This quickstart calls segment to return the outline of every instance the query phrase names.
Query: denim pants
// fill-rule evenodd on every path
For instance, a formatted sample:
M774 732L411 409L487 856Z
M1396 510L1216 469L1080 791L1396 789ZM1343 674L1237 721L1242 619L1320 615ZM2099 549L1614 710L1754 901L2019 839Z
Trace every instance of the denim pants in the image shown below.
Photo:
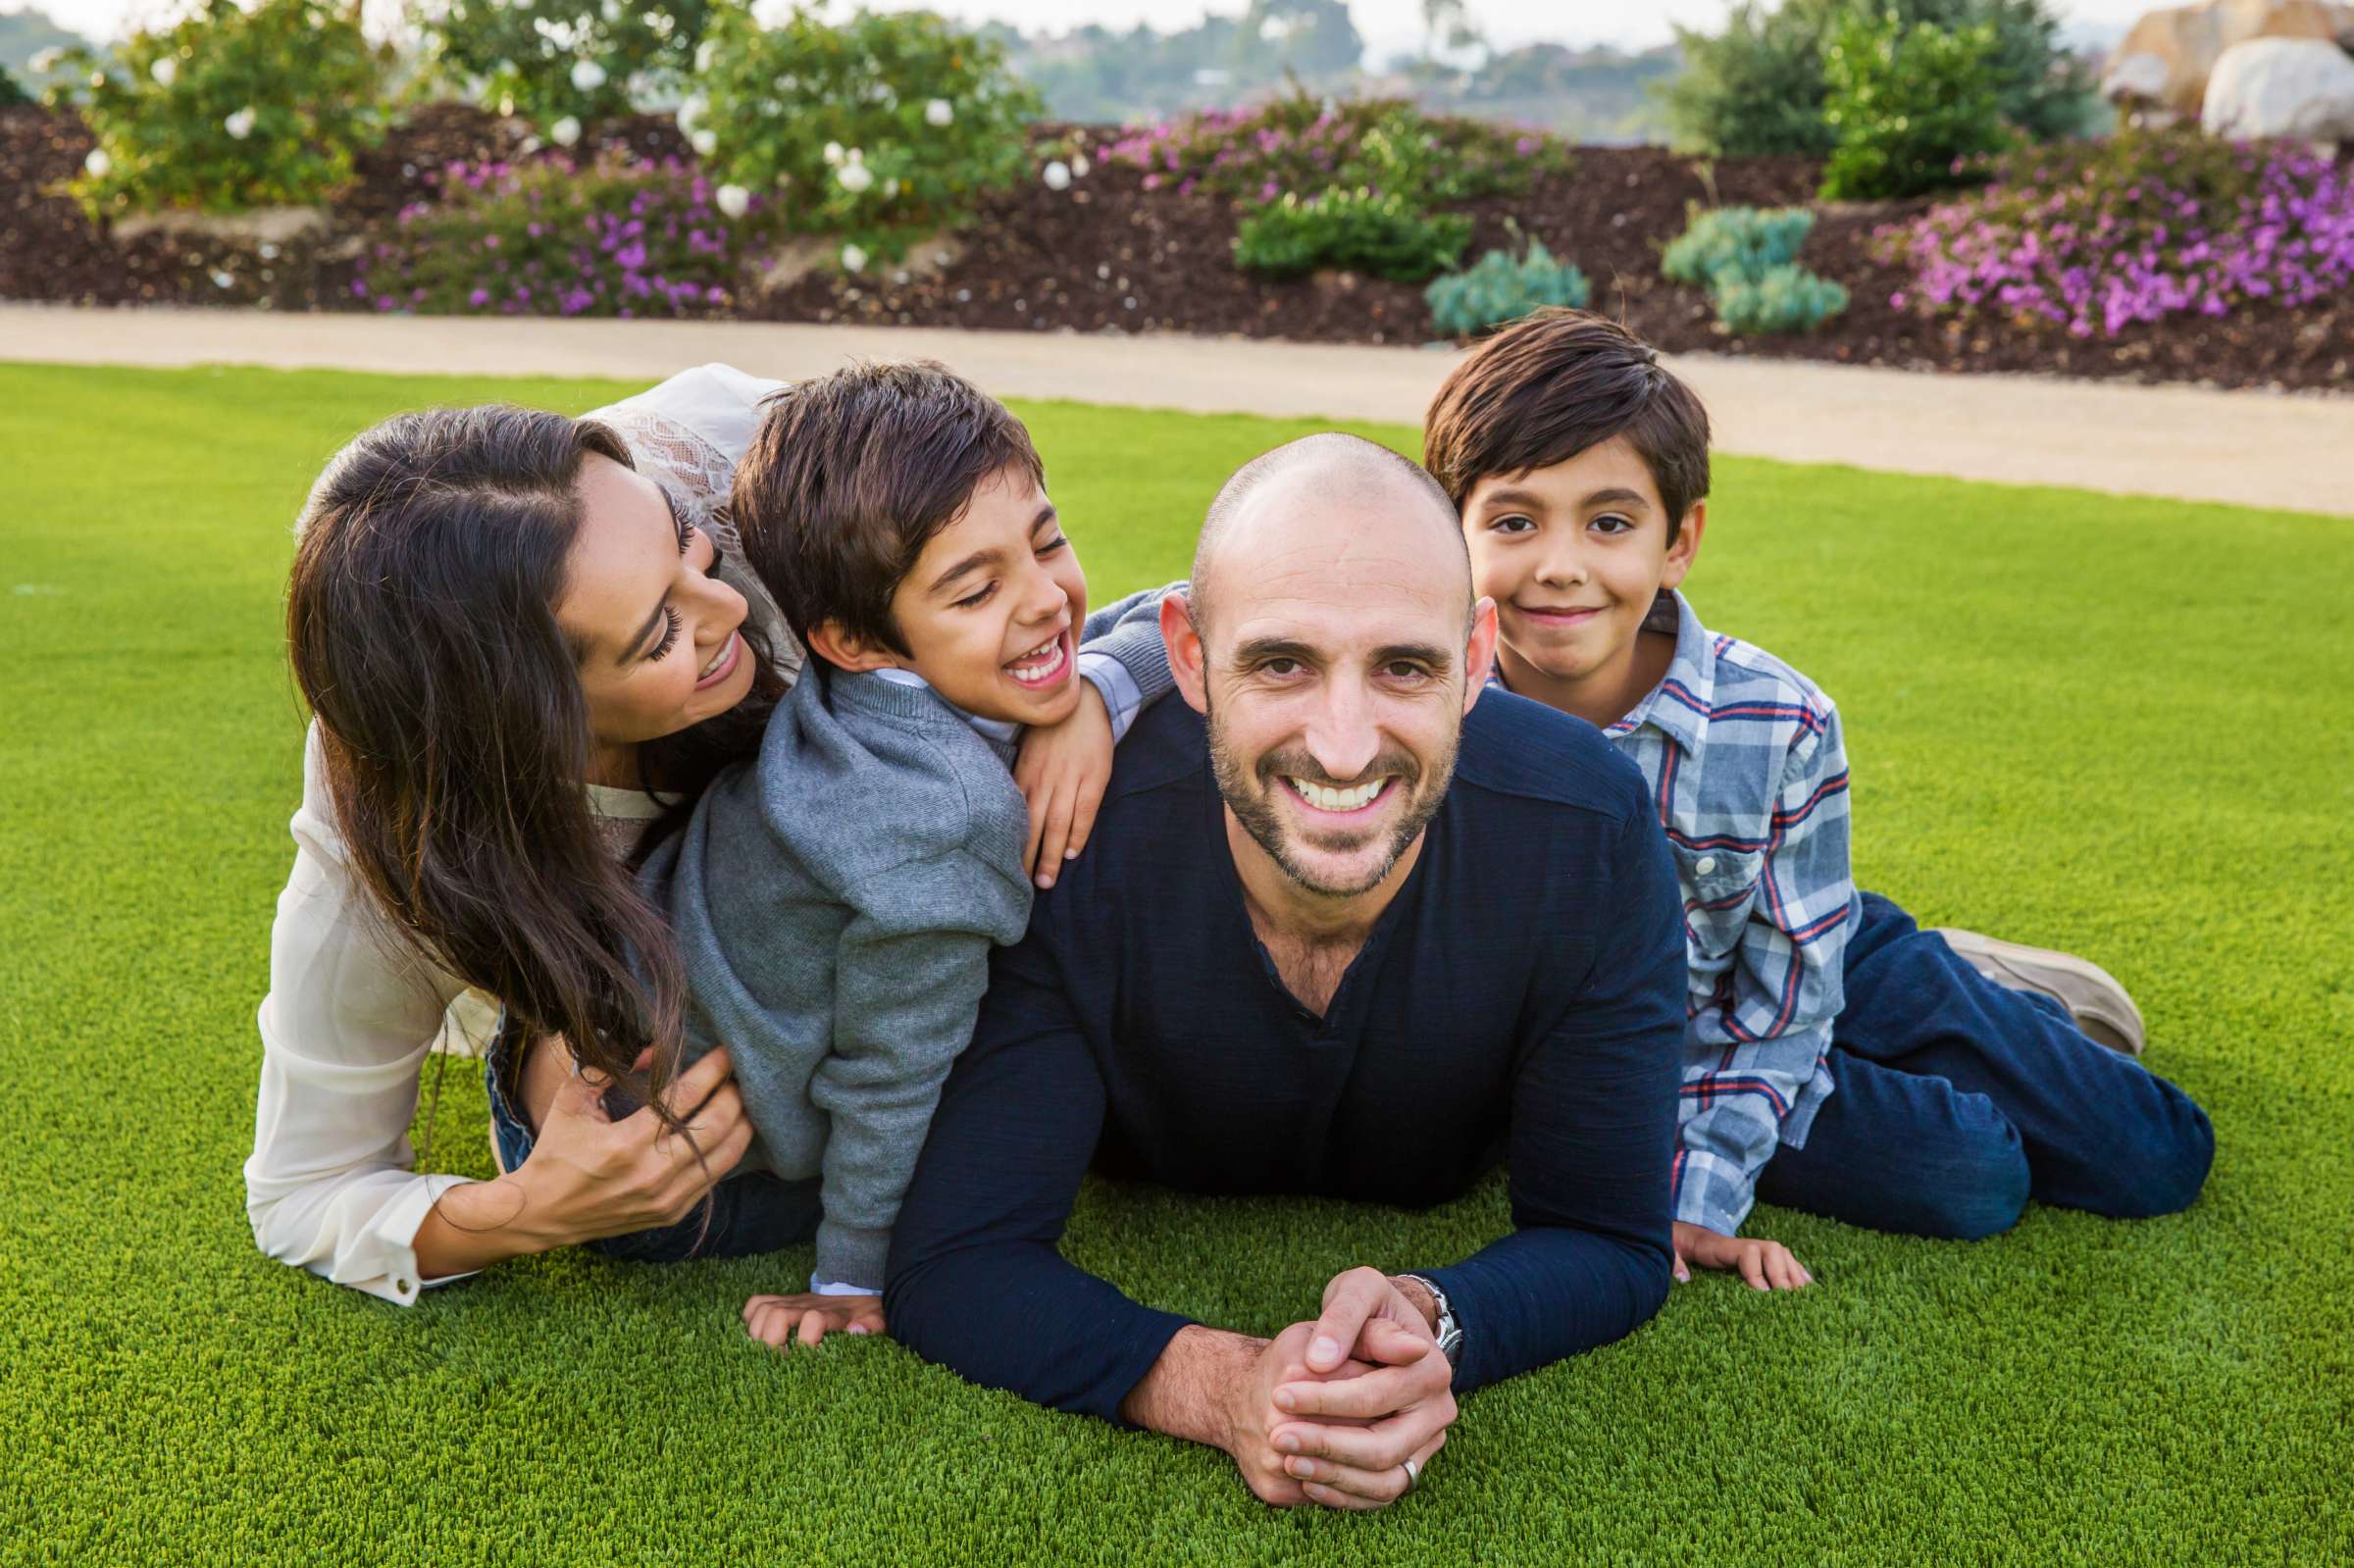
M1867 892L1845 957L1845 1007L1835 1022L1828 1064L1834 1087L1817 1112L1804 1147L1779 1147L1759 1176L1757 1194L1766 1201L1882 1231L1960 1239L1994 1235L2015 1224L2028 1198L2117 1218L2152 1217L2188 1207L2213 1162L2210 1119L2186 1094L2136 1062L2086 1037L2058 1002L1985 980L1890 900Z
M764 1172L725 1177L712 1188L707 1199L677 1224L588 1241L587 1249L619 1259L659 1262L756 1255L811 1241L821 1214L819 1181L788 1182ZM513 1102L511 1076L518 1062L512 1036L503 1019L486 1068L493 1136L504 1170L515 1171L530 1156L535 1140L534 1131Z

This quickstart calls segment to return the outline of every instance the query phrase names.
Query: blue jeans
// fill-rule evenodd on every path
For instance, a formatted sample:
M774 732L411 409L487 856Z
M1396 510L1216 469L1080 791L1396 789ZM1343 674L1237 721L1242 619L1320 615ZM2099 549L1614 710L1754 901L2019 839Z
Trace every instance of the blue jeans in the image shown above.
M766 1253L812 1240L820 1217L819 1181L788 1182L764 1172L728 1176L714 1186L705 1202L677 1224L585 1242L587 1249L619 1259L665 1262L696 1258L727 1258ZM502 1021L486 1069L493 1136L503 1168L513 1172L529 1157L535 1142L535 1133L513 1102L507 1078L514 1053L512 1037Z
M2178 1212L2194 1200L2212 1164L2215 1138L2207 1114L2175 1087L2084 1036L2058 1002L1985 980L1890 900L1866 892L1845 962L1846 998L1827 1060L1835 1088L1818 1109L1804 1147L1776 1149L1756 1186L1763 1200L1881 1231L1970 1239L2010 1229L2028 1198L2122 1219Z

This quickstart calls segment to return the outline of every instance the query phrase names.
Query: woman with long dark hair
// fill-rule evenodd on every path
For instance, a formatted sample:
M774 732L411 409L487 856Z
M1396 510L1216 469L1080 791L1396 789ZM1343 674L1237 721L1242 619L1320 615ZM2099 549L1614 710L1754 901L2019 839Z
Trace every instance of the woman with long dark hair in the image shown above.
M754 751L763 720L800 664L797 646L721 547L730 476L776 383L709 365L583 420L503 405L401 415L356 437L322 473L302 513L287 608L292 674L312 712L293 871L274 922L255 1148L245 1168L249 1215L264 1252L394 1302L506 1257L692 1225L704 1253L765 1250L762 1177L724 1180L751 1137L722 1050L675 1074L687 992L670 939L631 875L641 841L726 763ZM467 1017L470 994L493 1058L492 1087L536 1128L527 1156L491 1183L415 1172L408 1134L428 1054Z

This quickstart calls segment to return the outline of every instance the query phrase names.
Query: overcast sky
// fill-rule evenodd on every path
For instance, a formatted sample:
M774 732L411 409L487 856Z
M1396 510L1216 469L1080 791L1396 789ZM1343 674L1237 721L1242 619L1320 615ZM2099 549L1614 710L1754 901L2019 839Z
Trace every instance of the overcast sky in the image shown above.
M1491 40L1507 46L1540 40L1583 45L1606 41L1636 49L1668 41L1670 23L1706 25L1723 14L1726 0L1470 0L1469 10ZM1191 24L1209 11L1235 16L1245 9L1244 0L920 0L921 7L970 22L1002 20L1027 29L1062 30L1091 22L1123 28L1148 19L1163 30ZM178 8L171 0L38 0L37 7L80 32L101 37L118 36L139 21L172 15ZM1419 0L1349 0L1352 16L1377 59L1418 46L1421 35ZM2120 28L2164 0L2055 0L2055 10L2072 25L2105 30ZM399 0L366 0L371 18L398 16ZM875 9L914 9L919 0L876 0ZM0 12L28 9L27 0L0 0Z

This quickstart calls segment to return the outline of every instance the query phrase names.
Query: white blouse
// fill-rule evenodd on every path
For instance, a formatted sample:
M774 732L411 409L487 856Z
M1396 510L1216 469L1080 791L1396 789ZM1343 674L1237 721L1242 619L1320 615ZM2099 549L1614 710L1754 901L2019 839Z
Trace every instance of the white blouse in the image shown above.
M408 1132L415 1115L423 1066L437 1042L469 1054L486 1046L496 1004L438 967L388 927L348 866L322 771L316 725L306 742L302 802L289 823L297 854L272 929L270 988L258 1012L262 1058L253 1152L244 1166L249 1219L263 1253L390 1301L412 1305L422 1290L445 1281L420 1279L413 1244L415 1233L438 1197L467 1178L415 1172ZM685 515L726 545L722 577L746 594L789 678L799 671L801 651L780 625L769 597L743 574L724 508L735 469L759 422L759 403L784 385L712 363L590 415L620 431L640 470L664 485ZM619 849L659 807L644 794L588 784L591 806Z

